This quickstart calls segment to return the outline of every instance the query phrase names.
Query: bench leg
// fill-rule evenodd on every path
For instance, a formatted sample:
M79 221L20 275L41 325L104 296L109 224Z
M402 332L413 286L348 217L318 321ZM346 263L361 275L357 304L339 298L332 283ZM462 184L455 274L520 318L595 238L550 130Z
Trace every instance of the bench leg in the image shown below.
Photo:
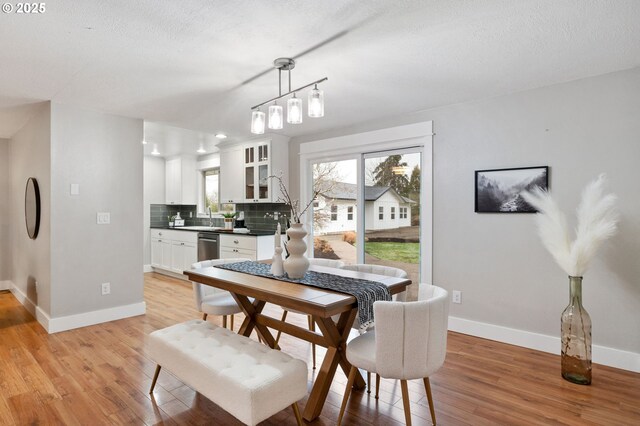
M158 364L156 368L154 376L152 381L151 386L149 393L152 394L161 369L161 365Z
M313 368L315 371L316 367L316 346L313 342L312 345L312 354ZM312 316L308 315L309 330L315 332L315 322Z
M303 426L304 424L301 414L298 407L297 402L294 402L292 405L293 410L296 418L297 424L299 426Z
M230 318L230 330L232 330L233 332L234 324L234 315L231 315Z
M207 313L203 313L203 321L206 321L207 319L208 314Z

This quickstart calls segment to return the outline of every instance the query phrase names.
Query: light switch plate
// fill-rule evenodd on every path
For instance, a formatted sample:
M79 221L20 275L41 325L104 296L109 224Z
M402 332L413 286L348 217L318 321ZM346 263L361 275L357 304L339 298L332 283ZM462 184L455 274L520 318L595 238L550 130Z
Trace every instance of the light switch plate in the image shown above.
M79 184L71 184L70 187L70 195L79 195Z
M97 224L102 225L106 224L110 224L110 212L98 212L97 215Z

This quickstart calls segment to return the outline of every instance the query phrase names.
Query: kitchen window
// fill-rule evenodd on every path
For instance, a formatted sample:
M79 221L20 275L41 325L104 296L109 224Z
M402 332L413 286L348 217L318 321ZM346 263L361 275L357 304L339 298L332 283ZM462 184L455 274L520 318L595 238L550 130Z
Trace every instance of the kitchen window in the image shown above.
M351 221L352 219L353 221L353 213L354 207L352 206L348 206L347 209L347 220Z
M331 221L337 221L338 213L338 206L336 205L331 205Z
M390 218L393 220L395 220L395 207L391 206L393 207L390 207Z
M384 210L383 206L380 206L379 209L379 220L383 220L384 218Z
M202 197L203 202L201 206L201 213L208 215L210 210L212 213L225 212L233 212L235 208L235 204L220 204L220 200L219 197L220 191L219 168L214 168L205 170L201 171L202 185Z

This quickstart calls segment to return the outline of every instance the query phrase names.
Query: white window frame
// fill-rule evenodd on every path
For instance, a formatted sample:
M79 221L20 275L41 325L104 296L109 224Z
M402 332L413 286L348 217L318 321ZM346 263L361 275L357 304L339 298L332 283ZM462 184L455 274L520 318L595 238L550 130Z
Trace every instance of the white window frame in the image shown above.
M347 219L348 221L352 221L354 216L354 206L347 206Z
M383 219L384 221L384 206L379 206L378 209L378 220L382 221Z
M395 206L391 206L390 209L390 218L391 220L395 220Z
M420 208L421 240L421 283L432 284L433 255L433 121L425 121L401 126L307 142L300 145L300 199L310 199L311 193L313 163L355 159L359 171L364 174L361 166L365 153L369 153L398 150L418 148L422 155L420 204L426 208ZM308 243L313 240L313 216L310 211L304 220L310 233L307 237L308 256L313 257L313 244ZM360 176L358 183L358 198L357 205L364 205L364 176ZM358 230L365 225L365 209L361 208L356 210ZM364 248L364 232L357 232L356 246ZM358 263L364 263L364 251L358 250Z
M338 205L334 204L333 203L330 207L330 221L338 221ZM334 220L334 216L335 214L335 218ZM335 207L335 212L334 210Z

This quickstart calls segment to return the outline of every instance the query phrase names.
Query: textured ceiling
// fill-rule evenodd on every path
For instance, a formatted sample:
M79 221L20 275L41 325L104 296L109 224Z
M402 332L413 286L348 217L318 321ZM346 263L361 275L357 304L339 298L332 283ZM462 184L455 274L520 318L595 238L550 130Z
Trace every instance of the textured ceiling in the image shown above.
M0 137L9 137L23 125L31 110L28 103L50 100L210 133L225 132L233 139L249 137L250 107L273 96L277 91L276 71L242 84L266 69L277 56L294 56L327 40L332 40L299 58L292 75L294 87L325 76L326 116L322 119L308 119L298 126L286 125L281 133L292 137L433 107L493 96L619 70L640 66L640 1L631 0L409 1L308 0L292 1L242 0L133 1L60 0L46 3L48 11L41 15L0 14Z

